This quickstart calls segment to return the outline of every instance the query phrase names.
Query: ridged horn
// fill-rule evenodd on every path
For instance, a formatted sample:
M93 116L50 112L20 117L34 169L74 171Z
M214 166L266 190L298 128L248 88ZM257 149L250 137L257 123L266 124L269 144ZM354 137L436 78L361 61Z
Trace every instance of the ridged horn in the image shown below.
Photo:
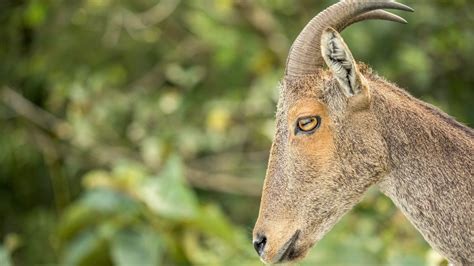
M366 20L374 20L374 19L391 21L400 23L405 24L407 24L407 21L403 18L399 16L383 10L373 10L375 11L370 11L357 16L349 21L341 30L355 23Z
M350 25L357 22L370 19L378 19L406 23L404 19L391 13L378 9L394 9L413 12L413 9L403 4L388 0L345 0L337 3L329 7L317 15L307 24L291 46L286 65L286 74L290 76L299 76L311 74L324 65L324 62L320 52L320 37L324 29L331 27L340 32L345 28Z

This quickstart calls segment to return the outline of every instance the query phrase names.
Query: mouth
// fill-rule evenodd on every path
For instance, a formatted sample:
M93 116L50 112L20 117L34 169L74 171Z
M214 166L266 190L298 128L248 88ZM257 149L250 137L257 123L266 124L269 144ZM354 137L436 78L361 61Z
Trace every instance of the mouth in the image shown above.
M276 260L276 263L281 263L292 260L298 256L297 252L295 250L295 244L298 239L301 230L296 230L294 234L292 236L285 244L282 248L279 253L280 253L278 260Z

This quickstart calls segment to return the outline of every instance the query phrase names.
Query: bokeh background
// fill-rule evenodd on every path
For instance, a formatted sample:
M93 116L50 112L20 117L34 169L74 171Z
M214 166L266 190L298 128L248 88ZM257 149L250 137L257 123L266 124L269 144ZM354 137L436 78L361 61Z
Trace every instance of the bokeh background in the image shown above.
M282 77L287 52L292 41L310 18L335 1L293 0L62 0L1 0L0 5L0 265L261 265L251 245L251 230L258 213L259 198L273 132L278 80ZM415 96L436 105L467 125L474 125L474 44L474 22L472 2L468 0L404 1L416 9L415 13L402 13L410 24L402 25L389 22L365 22L353 26L343 34L355 57L369 64L381 75L405 88ZM365 199L332 230L311 252L302 265L441 265L446 264L426 243L388 199L375 190L370 190Z

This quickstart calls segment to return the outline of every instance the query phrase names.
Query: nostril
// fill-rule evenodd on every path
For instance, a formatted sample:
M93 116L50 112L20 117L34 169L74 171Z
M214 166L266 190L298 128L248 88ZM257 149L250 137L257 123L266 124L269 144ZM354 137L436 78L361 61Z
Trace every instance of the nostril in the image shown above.
M257 236L253 243L255 249L259 256L262 254L266 244L267 240L267 238L265 236L261 235L257 235Z

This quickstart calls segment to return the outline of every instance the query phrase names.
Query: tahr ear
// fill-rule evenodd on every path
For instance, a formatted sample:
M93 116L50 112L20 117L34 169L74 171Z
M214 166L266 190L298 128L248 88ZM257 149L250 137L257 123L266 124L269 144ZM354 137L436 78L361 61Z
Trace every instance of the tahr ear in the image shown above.
M363 88L361 76L359 72L355 61L349 49L338 32L332 28L326 28L321 35L321 52L325 62L336 78L343 93L348 97L355 96L365 89Z

